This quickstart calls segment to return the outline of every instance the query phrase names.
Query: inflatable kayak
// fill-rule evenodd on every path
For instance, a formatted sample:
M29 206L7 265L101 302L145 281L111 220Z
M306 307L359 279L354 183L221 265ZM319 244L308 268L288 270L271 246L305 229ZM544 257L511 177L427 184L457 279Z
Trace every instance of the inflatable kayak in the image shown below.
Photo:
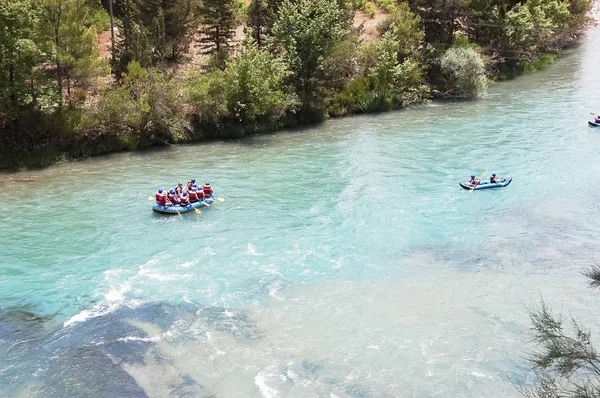
M498 188L507 186L511 183L512 179L512 177L508 177L499 181L498 183L491 183L488 181L483 182L480 184L476 186L474 186L470 184L459 183L459 184L463 189L470 190L480 190L485 189Z
M195 209L200 208L212 203L214 200L214 195L210 196L212 197L206 199L202 201L196 202L186 206L182 206L178 205L174 206L162 206L155 204L152 206L152 210L157 213L164 214L177 214L186 213Z
M599 123L591 122L593 121L588 121L588 124L593 127L599 127L600 125Z

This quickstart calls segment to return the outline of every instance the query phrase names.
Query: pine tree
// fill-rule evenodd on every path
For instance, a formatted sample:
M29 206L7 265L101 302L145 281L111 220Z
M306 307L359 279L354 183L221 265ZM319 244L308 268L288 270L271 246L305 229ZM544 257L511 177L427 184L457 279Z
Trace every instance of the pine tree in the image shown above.
M32 84L40 70L33 67L47 61L46 54L41 47L40 32L38 27L42 16L39 4L36 0L18 0L13 1L0 1L0 128L5 120L18 123L20 109L34 104L38 94L35 90L36 84ZM7 129L12 134L16 134L16 129ZM0 135L0 144L3 139Z
M336 0L300 0L296 2L284 0L278 14L278 19L273 27L272 33L274 49L280 52L287 67L292 73L290 80L301 103L300 111L301 117L305 120L317 120L323 117L325 108L324 101L330 80L327 65L337 47L347 38L351 37L351 28L344 11Z
M265 43L265 37L270 35L273 26L277 18L277 13L281 4L282 0L253 0L248 9L248 25L251 30L251 35L255 43L261 48Z
M91 24L91 18L86 0L43 0L42 4L45 25L43 39L47 44L47 48L53 55L53 60L56 73L57 98L60 105L63 99L63 89L66 84L66 96L71 98L73 85L87 87L91 80L104 72L103 61L99 59L95 31Z
M234 8L235 4L234 0L204 0L200 10L201 22L203 26L201 31L202 35L199 41L199 46L202 54L209 54L213 56L214 65L221 68L225 66L225 61L229 54L231 46L235 33L235 19Z
M198 0L163 0L163 6L165 17L165 32L169 46L170 54L166 54L169 61L175 62L181 59L188 50L191 40L191 27L195 25L197 21L196 15L194 11L197 7Z
M146 66L150 64L150 57L147 40L147 32L145 27L140 22L140 13L134 0L122 0L121 4L122 14L121 21L119 25L119 34L121 38L116 47L116 55L113 61L113 72L118 76L125 72L128 64L132 61L137 60L142 66Z
M152 22L152 27L151 32L153 51L153 59L159 62L167 57L164 55L169 53L169 46L167 42L165 23L165 15L162 8L159 8L158 14L154 18Z

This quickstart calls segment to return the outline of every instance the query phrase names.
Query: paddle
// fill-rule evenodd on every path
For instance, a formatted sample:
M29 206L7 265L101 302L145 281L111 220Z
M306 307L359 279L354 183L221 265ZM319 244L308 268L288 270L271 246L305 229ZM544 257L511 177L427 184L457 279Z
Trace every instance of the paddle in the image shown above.
M176 211L179 216L181 216L181 214L177 208L177 206L176 208L177 204L173 204L171 201L167 200L167 202L171 204L172 206Z

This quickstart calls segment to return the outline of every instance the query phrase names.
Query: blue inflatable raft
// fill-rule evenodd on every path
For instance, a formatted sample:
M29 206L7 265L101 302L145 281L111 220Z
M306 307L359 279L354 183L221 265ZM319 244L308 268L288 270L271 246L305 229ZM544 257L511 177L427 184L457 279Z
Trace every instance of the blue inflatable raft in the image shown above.
M588 124L593 127L599 127L600 125L599 123L591 122L593 121L588 121Z
M490 183L489 181L485 181L480 184L476 186L470 185L472 184L467 184L459 183L459 184L463 189L470 190L480 190L485 189L498 188L507 186L511 183L512 179L512 177L508 177L499 181L498 183Z
M212 203L214 200L214 193L211 197L206 199L202 201L196 202L186 206L182 206L178 205L174 206L162 206L155 204L152 206L152 210L157 213L164 214L177 214L186 213L195 209L200 208Z

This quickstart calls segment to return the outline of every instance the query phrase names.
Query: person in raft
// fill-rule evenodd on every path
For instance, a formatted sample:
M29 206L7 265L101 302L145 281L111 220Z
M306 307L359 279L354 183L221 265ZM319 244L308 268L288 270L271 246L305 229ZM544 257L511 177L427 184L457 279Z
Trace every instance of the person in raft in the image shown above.
M499 183L500 180L497 177L496 179L496 175L494 172L490 177L490 182L491 184L495 183Z
M171 206L175 206L175 205L179 204L180 201L175 190L171 189L167 195L168 204Z
M600 115L599 115L595 117L594 121L595 123L599 123L600 125Z
M175 191L177 195L181 195L183 192L183 187L181 182L180 181L175 189Z
M188 193L184 191L180 198L180 205L182 206L186 206L190 205L190 202L189 198Z
M203 187L203 190L205 198L209 198L212 196L213 192L210 182L206 182Z
M470 185L474 185L475 186L480 184L480 180L475 177L475 175L471 175L468 182Z
M193 177L187 184L187 191L190 192L191 190L191 189L196 182L196 181Z
M161 189L159 189L155 196L156 200L156 204L160 206L166 206L167 198L167 194Z
M203 201L205 198L204 192L202 187L198 187L197 185L194 185L194 188L196 188L196 195L198 199L198 201Z
M188 193L189 193L189 197L190 203L194 203L198 202L197 191L195 187L193 185L191 189Z

